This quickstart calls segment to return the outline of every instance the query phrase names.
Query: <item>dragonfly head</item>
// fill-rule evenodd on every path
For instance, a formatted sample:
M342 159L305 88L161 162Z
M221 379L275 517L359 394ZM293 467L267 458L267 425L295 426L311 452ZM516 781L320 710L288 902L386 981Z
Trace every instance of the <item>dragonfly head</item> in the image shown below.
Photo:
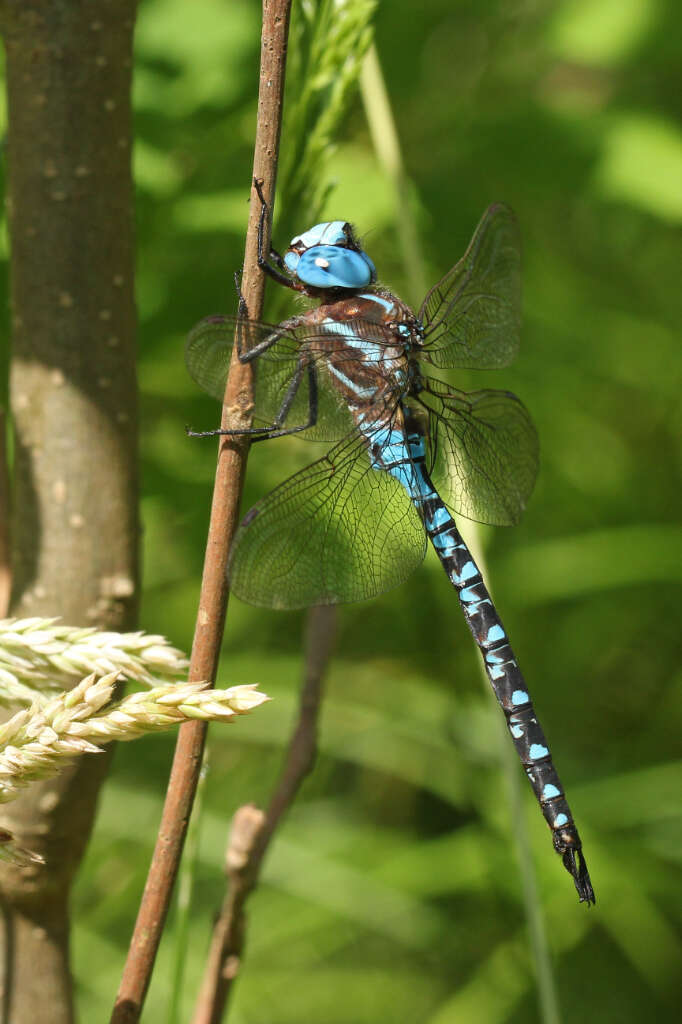
M320 223L293 239L284 256L284 262L287 269L305 285L312 288L324 290L338 288L353 290L367 286L376 281L376 271L373 263L360 246L349 223L340 221Z

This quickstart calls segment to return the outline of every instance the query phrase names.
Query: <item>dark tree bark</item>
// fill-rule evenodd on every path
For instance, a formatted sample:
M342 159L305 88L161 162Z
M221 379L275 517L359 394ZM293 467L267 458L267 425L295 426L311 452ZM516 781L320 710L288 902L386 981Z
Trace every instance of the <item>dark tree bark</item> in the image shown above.
M11 615L59 615L69 624L128 630L135 625L138 587L138 548L132 210L130 87L135 0L0 0L0 16L7 57L9 199L13 349L10 387L15 447L13 474L13 580ZM1 821L23 845L43 854L47 864L18 870L2 866L0 888L5 909L3 1019L14 1024L69 1024L74 1018L69 967L69 889L91 829L99 786L107 767L107 758L89 758L55 781L32 788L27 795L4 808Z

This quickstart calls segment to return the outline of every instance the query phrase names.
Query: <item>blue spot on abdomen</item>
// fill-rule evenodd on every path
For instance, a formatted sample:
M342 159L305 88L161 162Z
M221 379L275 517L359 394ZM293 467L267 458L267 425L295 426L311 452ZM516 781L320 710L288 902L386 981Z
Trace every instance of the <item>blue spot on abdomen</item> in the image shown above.
M428 529L433 530L450 522L452 518L449 513L445 508L439 506L434 510L433 514L426 517L426 524Z
M489 628L487 635L486 643L491 644L496 642L505 638L505 632L499 624Z
M456 584L461 584L479 575L478 569L473 561L468 561L462 568L461 572L458 574L453 574L453 578Z

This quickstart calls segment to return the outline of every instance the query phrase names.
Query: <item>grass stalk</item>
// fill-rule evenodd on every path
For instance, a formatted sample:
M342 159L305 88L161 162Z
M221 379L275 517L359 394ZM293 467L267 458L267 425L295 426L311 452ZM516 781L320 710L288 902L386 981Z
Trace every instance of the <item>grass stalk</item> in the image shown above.
M362 94L367 118L377 158L394 191L399 243L408 280L419 282L419 294L424 295L427 289L423 258L411 194L410 182L405 170L397 129L376 49L372 45L366 57L362 77ZM531 852L519 782L518 764L506 730L500 722L500 757L509 795L511 825L521 872L523 901L536 973L542 1024L561 1024L556 988ZM480 533L475 523L467 523L465 539L484 578L488 577ZM480 675L490 701L495 702L481 661Z
M426 294L428 284L425 269L425 262L415 212L415 192L404 165L397 128L375 45L369 47L363 64L361 78L361 92L373 146L378 160L393 190L396 215L395 222L405 272L411 288L420 299Z

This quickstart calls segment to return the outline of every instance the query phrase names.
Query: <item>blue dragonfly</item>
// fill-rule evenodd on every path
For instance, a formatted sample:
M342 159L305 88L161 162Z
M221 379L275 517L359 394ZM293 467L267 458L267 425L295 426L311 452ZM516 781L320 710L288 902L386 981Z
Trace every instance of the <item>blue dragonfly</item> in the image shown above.
M185 360L192 379L221 402L233 346L241 362L256 364L253 426L249 430L190 432L194 436L247 433L253 442L300 432L306 439L334 442L326 454L279 485L248 512L235 535L228 568L230 590L249 604L282 609L365 600L405 581L423 560L428 537L459 599L464 616L479 648L490 684L504 713L513 742L551 832L555 848L574 881L581 902L595 903L579 835L519 666L481 574L456 525L452 511L486 524L509 525L518 521L535 482L538 460L537 436L525 407L511 392L489 389L465 393L436 378L433 369L488 369L506 366L517 352L520 330L520 249L517 223L511 209L498 202L485 212L462 259L427 293L418 314L377 282L376 269L347 221L320 223L294 238L283 256L272 248L267 256L263 240L267 207L261 194L258 265L275 281L320 303L276 325L222 315L205 317L188 335Z

